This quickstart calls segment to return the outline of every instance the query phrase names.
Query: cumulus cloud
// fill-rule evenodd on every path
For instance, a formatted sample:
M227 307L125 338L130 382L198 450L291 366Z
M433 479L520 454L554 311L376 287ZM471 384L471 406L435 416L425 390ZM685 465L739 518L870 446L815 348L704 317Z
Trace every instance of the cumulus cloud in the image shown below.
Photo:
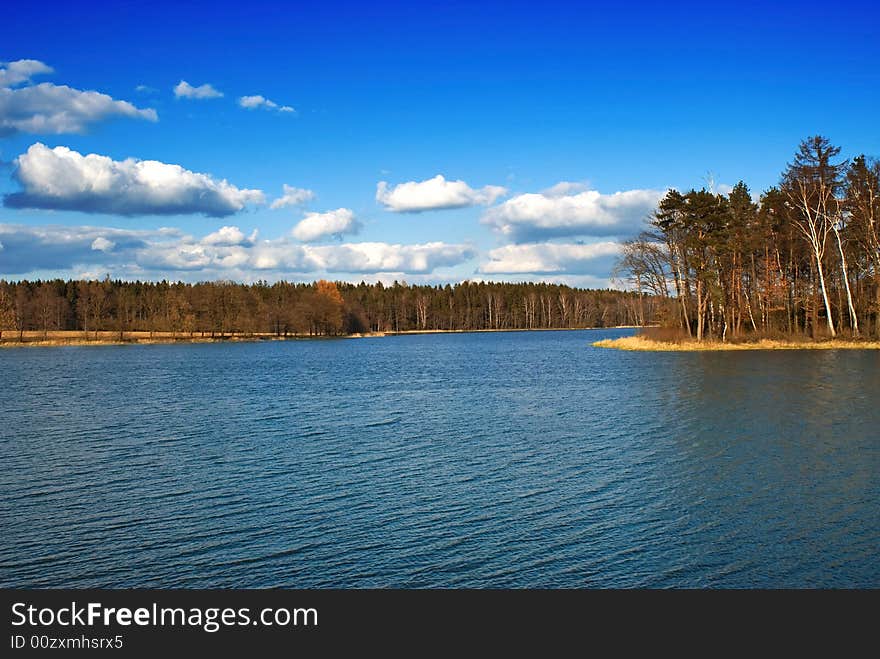
M564 188L551 193L529 193L516 196L486 211L481 221L503 237L514 242L528 242L557 237L590 236L608 236L634 233L639 230L664 193L654 190L633 190L604 194L594 190L587 190L570 194L565 193Z
M329 211L323 213L311 212L305 214L305 218L298 223L292 231L292 235L297 239L304 242L313 242L325 237L332 236L340 238L345 234L356 234L360 228L360 224L356 219L352 210L345 208L340 208L335 210Z
M475 250L470 246L436 242L412 245L393 244L377 242L349 243L316 246L291 244L281 241L264 241L255 245L249 255L248 266L257 270L306 273L346 273L359 274L392 272L410 274L428 274L438 268L457 265L475 256Z
M489 252L489 261L480 266L479 271L486 274L586 274L594 275L607 274L611 269L621 247L619 243L608 241L589 244L558 244L552 243L509 245L494 249Z
M144 248L153 241L174 238L180 234L172 230L144 231L87 226L33 226L0 224L0 240L6 245L0 263L0 276L19 275L42 270L59 271L70 271L90 265L112 266L124 262L126 256Z
M472 246L439 242L409 245L370 242L327 245L305 245L283 238L258 241L256 231L247 237L239 227L226 226L200 239L174 229L144 231L84 226L32 226L0 224L0 240L4 247L0 267L0 277L42 271L67 272L69 277L84 271L124 273L151 278L176 277L189 273L193 278L224 278L251 279L274 274L279 277L295 273L310 277L325 274L346 274L359 275L389 273L428 275L438 268L454 266L474 257L476 253Z
M476 252L471 246L439 242L411 245L392 244L375 242L365 242L326 246L304 246L303 250L308 260L318 265L319 269L331 272L369 273L388 272L395 272L421 274L429 273L440 267L454 266L475 256Z
M272 202L270 206L271 209L279 209L291 206L298 206L307 203L315 198L315 194L312 190L299 188L283 184L283 195Z
M211 84L206 83L198 86L193 86L184 80L181 80L173 89L175 97L179 98L198 99L210 99L223 97L223 93L214 88Z
M107 252L112 251L116 244L116 243L110 240L103 236L99 236L91 243L91 249L98 251Z
M11 87L25 82L29 82L33 76L53 73L53 69L41 61L30 59L24 59L6 63L0 63L0 87Z
M120 117L157 121L158 117L155 109L139 109L129 102L116 100L110 96L96 91L83 91L64 85L56 85L52 83L29 84L32 76L52 72L51 68L36 60L20 60L0 66L0 136L10 135L21 132L47 134L82 133L92 124L105 120ZM29 83L22 87L17 87L23 83Z
M396 212L410 212L414 213L431 210L448 209L491 204L508 192L504 187L488 185L479 189L473 189L461 180L449 181L439 174L433 178L420 182L412 181L396 185L392 189L386 181L380 181L377 186L376 200L388 210Z
M4 205L13 208L36 208L127 215L153 214L157 215L201 213L208 216L223 217L240 211L248 204L263 203L265 195L259 190L238 188L224 180L218 180L207 174L189 171L178 165L149 160L127 159L119 162L98 154L83 155L64 146L50 148L37 142L17 158L14 176L24 191L4 196Z
M252 244L256 239L258 234L255 229L250 236L246 236L237 226L223 226L218 230L205 236L201 241L205 245L219 245L228 246Z
M292 113L296 111L293 107L285 105L280 106L276 103L268 99L261 95L251 95L249 96L243 96L239 98L239 105L244 108L249 109L254 109L261 108L269 110L276 110L282 113Z

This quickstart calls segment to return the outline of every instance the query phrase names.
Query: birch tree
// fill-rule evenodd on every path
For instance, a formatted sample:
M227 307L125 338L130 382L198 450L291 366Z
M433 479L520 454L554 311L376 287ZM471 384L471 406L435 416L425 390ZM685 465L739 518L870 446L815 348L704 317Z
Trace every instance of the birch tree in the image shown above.
M835 191L839 184L839 176L844 165L830 163L839 153L841 148L832 146L826 137L815 136L802 141L793 162L788 166L783 178L783 187L795 211L792 215L792 221L808 244L816 267L819 285L825 310L828 330L832 337L836 336L826 280L825 257L829 236L835 232L835 222L831 212L832 206L836 206Z

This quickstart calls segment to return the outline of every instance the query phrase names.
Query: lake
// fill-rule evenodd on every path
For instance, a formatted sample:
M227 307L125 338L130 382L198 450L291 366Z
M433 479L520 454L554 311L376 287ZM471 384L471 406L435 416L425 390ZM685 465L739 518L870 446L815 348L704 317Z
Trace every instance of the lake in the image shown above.
M632 329L397 336L384 338L217 344L0 349L0 587L551 587L880 587L880 351L784 351L692 353L637 353L591 348L591 341L629 334Z

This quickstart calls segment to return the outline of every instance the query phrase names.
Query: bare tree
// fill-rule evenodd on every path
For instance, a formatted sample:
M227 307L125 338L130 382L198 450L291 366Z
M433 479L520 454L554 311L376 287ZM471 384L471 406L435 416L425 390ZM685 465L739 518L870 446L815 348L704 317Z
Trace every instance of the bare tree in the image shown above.
M835 229L835 222L831 212L833 204L836 208L835 190L839 183L839 174L844 165L831 163L831 159L839 154L841 148L832 146L827 138L815 136L801 142L793 163L789 165L784 177L784 188L795 211L792 215L792 221L809 245L818 276L820 289L826 313L826 319L829 332L832 337L836 336L826 280L824 261L828 237Z

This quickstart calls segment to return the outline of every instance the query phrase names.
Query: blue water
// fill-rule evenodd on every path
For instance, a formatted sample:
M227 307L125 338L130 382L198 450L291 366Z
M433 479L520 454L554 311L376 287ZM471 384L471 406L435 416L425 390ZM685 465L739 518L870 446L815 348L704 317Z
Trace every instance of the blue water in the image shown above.
M401 336L375 339L157 346L115 346L0 350L0 586L68 587L880 587L880 351L685 353L630 353L591 348L592 340L626 334L627 330Z

